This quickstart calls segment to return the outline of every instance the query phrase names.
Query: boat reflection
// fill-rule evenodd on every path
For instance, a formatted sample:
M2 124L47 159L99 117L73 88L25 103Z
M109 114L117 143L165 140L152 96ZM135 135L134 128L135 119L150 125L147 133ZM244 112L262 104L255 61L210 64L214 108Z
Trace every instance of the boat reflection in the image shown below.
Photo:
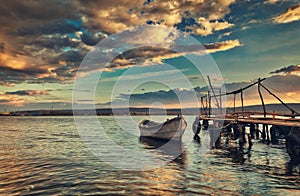
M185 151L181 141L175 140L153 139L155 138L141 136L139 139L140 139L140 143L142 143L144 148L147 149L157 150L165 155L170 157L173 161L171 161L181 165L185 165L184 164L186 157Z
M300 166L300 128L298 127L293 127L290 131L286 138L286 145L287 153L289 154L290 160L287 165L287 169L288 169L287 173L290 174L292 174L295 168ZM300 174L300 171L299 172Z

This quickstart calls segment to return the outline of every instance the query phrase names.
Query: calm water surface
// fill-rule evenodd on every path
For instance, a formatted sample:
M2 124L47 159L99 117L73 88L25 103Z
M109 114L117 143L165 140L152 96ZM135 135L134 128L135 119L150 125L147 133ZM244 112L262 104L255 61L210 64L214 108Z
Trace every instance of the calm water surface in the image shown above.
M293 195L300 195L300 178L296 168L292 175L287 175L286 165L289 158L283 146L269 146L255 142L251 152L242 153L234 148L211 150L203 156L203 147L198 143L192 142L192 131L190 127L195 117L188 115L187 120L189 125L183 138L182 146L184 153L179 157L165 166L147 171L126 171L116 169L100 160L92 154L82 142L76 129L73 117L0 117L0 195L80 195L97 195L101 194L116 195L190 195L196 194L205 195ZM168 152L158 152L151 149L152 144L147 141L142 141L135 135L131 135L121 130L113 117L98 117L108 136L116 143L132 150L143 150L153 154L153 156L162 156L171 157ZM138 116L134 118L137 122L147 117ZM103 146L108 152L111 147ZM163 121L165 117L155 117ZM127 160L129 165L131 160Z

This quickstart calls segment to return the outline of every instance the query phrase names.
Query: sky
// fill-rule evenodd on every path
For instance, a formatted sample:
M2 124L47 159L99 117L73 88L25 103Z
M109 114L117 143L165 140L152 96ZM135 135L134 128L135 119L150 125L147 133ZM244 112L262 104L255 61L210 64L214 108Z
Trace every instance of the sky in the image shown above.
M71 109L73 104L79 102L86 105L93 105L98 108L121 107L160 107L171 108L199 106L199 97L207 94L207 77L202 71L214 68L215 74L210 75L214 88L220 87L228 92L243 87L260 78L266 78L263 84L287 103L299 103L300 81L300 0L134 0L86 1L81 0L63 1L56 0L48 1L25 1L7 0L0 5L0 112L5 111L41 109ZM253 87L244 93L245 105L260 104L257 88ZM264 90L263 91L266 103L279 103ZM232 96L227 96L226 107L232 107ZM195 58L201 70L188 58ZM78 80L82 82L79 89L75 84ZM79 69L85 66L87 74ZM75 90L77 95L71 99Z

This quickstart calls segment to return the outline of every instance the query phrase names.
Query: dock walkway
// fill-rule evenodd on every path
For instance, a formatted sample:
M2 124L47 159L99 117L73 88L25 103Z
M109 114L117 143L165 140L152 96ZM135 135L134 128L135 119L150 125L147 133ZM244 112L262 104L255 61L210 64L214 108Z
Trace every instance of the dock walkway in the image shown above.
M273 125L283 126L296 127L300 127L300 119L296 118L289 118L285 119L277 118L261 117L257 118L258 117L242 117L226 116L223 118L219 117L215 117L201 116L201 119L204 120L224 121L226 121L240 123L250 123L254 124Z

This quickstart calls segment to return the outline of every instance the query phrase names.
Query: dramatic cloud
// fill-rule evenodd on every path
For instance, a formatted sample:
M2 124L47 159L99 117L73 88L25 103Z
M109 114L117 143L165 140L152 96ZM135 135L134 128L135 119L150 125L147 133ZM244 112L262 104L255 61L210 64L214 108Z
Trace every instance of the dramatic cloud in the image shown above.
M270 72L270 74L284 74L282 75L290 74L294 74L298 75L296 74L300 75L300 65L289 65L291 66L284 67L280 69L278 69L274 71Z
M204 35L208 35L216 31L232 27L234 25L223 20L225 16L230 13L229 6L235 2L235 0L220 0L216 1L210 0L205 1L201 0L190 1L168 0L147 1L143 0L132 1L130 0L125 0L121 3L117 0L113 0L109 1L77 1L78 8L84 15L86 26L97 26L105 32L109 33L114 33L137 25L146 24L162 24L170 27L177 26L181 28L181 30L187 30Z
M149 46L151 47L143 47L127 51L119 56L115 59L105 68L109 69L124 68L130 67L136 65L150 65L156 63L161 63L161 60L165 58L175 57L180 55L173 51L167 49L161 48L153 47Z
M138 25L151 24L162 25L206 36L212 34L216 31L231 28L234 24L224 20L225 16L230 13L229 6L235 2L235 0L221 0L215 1L211 0L205 1L200 0L192 1L180 1L166 0L151 1L139 0L135 1L127 0L122 1L116 0L106 1L102 0L98 1L83 1L79 0L71 1L53 1L49 2L17 1L12 0L0 7L0 21L1 29L0 36L1 40L0 47L0 64L2 85L13 84L25 82L30 83L56 83L67 82L73 79L77 69L81 61L87 52L98 42L109 35ZM150 32L142 32L141 36L130 40L133 43L144 37L155 37L156 42L163 42L167 41L172 42L176 36L168 40L164 40L166 33ZM169 54L156 57L152 56L150 60L144 60L141 64L159 62L163 58L174 57ZM131 66L135 62L139 63L141 61L130 61ZM211 52L218 51L217 49Z
M4 53L0 53L0 67L2 80L9 83L17 83L26 81L30 83L34 82L41 82L39 83L48 82L60 82L72 79L74 76L79 64L87 51L86 49L80 49L80 46L76 47L81 50L76 50L69 48L76 45L71 43L69 39L65 38L58 39L54 38L50 39L41 38L44 36L39 36L36 40L32 41L28 40L24 41L25 45L22 54L14 54L13 51L9 51L9 50ZM64 50L61 48L68 47Z
M0 74L2 82L0 85L15 84L24 82L31 83L43 83L52 82L59 83L73 78L72 71L74 67L78 67L83 55L78 53L78 56L70 56L69 52L73 50L78 50L82 53L86 53L88 48L81 43L80 36L76 36L76 32L80 31L80 26L71 22L81 17L74 10L75 8L74 3L68 1L60 2L62 1L43 2L23 1L21 2L13 0L5 3L0 9L0 23L1 27L0 37L3 42L0 46ZM64 74L60 71L64 67L72 67L71 70L66 70Z
M273 17L274 22L279 23L288 23L300 20L300 4L298 4L298 5L287 8L287 10L282 14L274 18Z

